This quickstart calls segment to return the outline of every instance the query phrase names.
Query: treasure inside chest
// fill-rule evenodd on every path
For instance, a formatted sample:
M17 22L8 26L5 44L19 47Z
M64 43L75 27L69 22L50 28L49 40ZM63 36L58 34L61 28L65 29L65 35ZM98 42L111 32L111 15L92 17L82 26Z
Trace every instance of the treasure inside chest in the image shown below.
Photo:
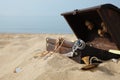
M79 10L77 9L73 11L69 12L62 13L61 15L63 16L78 39L82 39L87 45L84 51L83 52L82 56L94 56L99 58L103 60L106 60L114 58L119 58L120 56L120 54L116 55L117 54L108 54L110 50L119 50L120 48L120 9L117 7L111 4L104 4L102 5L86 9Z

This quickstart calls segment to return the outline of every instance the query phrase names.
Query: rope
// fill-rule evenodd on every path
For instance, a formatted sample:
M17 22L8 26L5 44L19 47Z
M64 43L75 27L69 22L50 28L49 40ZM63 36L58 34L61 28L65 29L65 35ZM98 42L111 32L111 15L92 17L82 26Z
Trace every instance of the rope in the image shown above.
M63 44L65 40L63 38L59 38L55 46L55 50L54 48L53 52L57 52L61 47Z
M47 55L45 54L51 54L45 57L47 58L52 55L52 54L56 52L60 49L64 42L64 39L63 38L59 38L56 43L55 46L54 50L52 51L43 52L43 56Z

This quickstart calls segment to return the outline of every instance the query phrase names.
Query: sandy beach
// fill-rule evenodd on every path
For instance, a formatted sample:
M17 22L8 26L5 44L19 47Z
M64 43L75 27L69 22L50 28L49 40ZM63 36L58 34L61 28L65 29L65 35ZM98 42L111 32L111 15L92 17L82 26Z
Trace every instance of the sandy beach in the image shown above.
M44 56L39 56L43 53L42 52L46 50L46 39L47 37L56 38L62 37L72 41L76 40L76 38L74 34L0 34L0 80L119 80L120 76L120 63L119 59L118 62L114 62L111 60L105 62L99 65L96 69L87 71L80 70L82 69L80 68L84 66L84 64L79 64L76 62L58 53L55 53L51 55L48 54ZM39 55L36 57L34 56Z

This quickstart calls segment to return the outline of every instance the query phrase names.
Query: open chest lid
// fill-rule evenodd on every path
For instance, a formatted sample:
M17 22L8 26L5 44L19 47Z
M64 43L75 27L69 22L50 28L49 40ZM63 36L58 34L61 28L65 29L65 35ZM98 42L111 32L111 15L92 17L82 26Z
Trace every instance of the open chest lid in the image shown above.
M102 49L106 49L107 50L112 48L113 49L120 49L120 9L117 7L111 4L105 4L103 5L102 5L86 9L80 10L76 10L69 12L63 13L60 15L64 16L64 17L73 31L77 37L78 38L80 38L86 42L90 42L97 45L100 44ZM94 28L96 30L91 30L90 27ZM95 38L90 35L95 35L96 34ZM103 46L103 44L105 45L106 43L106 46ZM107 35L107 37L105 36L103 35ZM94 33L95 31L95 34L92 34Z

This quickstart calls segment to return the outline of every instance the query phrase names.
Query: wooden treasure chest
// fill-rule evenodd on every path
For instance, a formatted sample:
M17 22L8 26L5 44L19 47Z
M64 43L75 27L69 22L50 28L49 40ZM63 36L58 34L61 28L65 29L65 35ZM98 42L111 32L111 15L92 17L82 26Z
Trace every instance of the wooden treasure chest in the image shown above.
M84 51L82 56L86 56L88 55L97 57L103 60L107 60L113 58L118 58L120 57L119 53L113 54L109 54L113 49L113 51L115 50L119 51L120 47L120 9L117 7L111 4L104 4L99 6L98 6L80 10L76 9L76 10L70 12L66 12L61 14L63 16L78 39L82 39L87 45Z

